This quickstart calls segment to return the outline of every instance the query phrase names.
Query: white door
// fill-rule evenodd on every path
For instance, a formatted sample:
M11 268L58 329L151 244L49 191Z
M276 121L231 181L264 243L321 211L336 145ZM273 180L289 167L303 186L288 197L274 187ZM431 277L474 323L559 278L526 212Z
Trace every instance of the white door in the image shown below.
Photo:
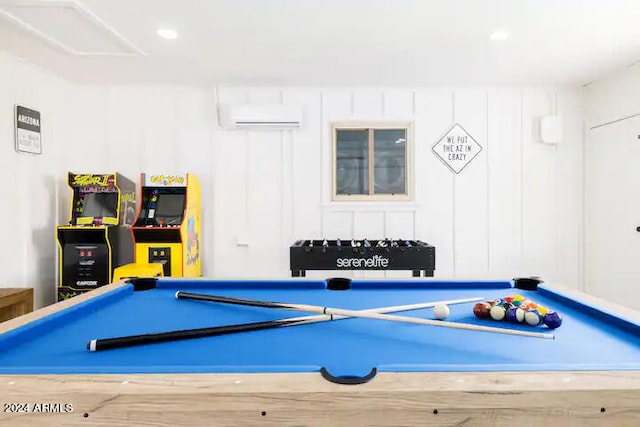
M640 162L640 116L589 130L587 134L585 174L586 227L585 232L585 292L640 310Z

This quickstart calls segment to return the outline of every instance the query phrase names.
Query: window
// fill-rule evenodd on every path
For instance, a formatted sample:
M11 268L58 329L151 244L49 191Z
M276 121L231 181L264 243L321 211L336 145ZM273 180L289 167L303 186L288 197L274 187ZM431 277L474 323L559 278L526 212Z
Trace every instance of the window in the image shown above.
M410 161L410 125L405 123L396 124L377 124L369 126L354 124L333 124L333 199L337 201L380 201L411 200Z

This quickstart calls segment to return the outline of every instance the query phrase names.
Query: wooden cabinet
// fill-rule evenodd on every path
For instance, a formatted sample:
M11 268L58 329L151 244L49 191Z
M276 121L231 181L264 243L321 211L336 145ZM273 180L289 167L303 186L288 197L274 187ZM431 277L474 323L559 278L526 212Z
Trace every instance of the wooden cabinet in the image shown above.
M2 322L22 315L33 311L33 306L34 296L32 288L0 288L0 322Z

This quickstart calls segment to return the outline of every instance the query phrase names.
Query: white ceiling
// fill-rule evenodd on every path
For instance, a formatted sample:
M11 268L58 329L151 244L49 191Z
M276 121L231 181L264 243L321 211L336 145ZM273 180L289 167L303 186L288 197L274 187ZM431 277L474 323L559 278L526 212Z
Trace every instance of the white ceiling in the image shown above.
M118 82L268 85L325 85L392 86L457 85L585 84L640 60L640 0L80 0L0 0L0 44L0 48L78 82ZM179 32L179 38L171 41L160 39L155 32L161 26L171 26ZM503 43L490 42L489 35L498 28L508 30L512 36ZM17 24L16 17L32 24L29 29Z

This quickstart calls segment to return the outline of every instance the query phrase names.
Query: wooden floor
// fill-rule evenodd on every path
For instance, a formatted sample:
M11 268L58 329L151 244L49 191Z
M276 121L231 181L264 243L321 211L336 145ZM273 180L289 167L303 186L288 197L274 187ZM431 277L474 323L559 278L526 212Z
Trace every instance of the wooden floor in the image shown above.
M33 311L33 303L34 299L33 288L0 288L0 323L23 315Z

